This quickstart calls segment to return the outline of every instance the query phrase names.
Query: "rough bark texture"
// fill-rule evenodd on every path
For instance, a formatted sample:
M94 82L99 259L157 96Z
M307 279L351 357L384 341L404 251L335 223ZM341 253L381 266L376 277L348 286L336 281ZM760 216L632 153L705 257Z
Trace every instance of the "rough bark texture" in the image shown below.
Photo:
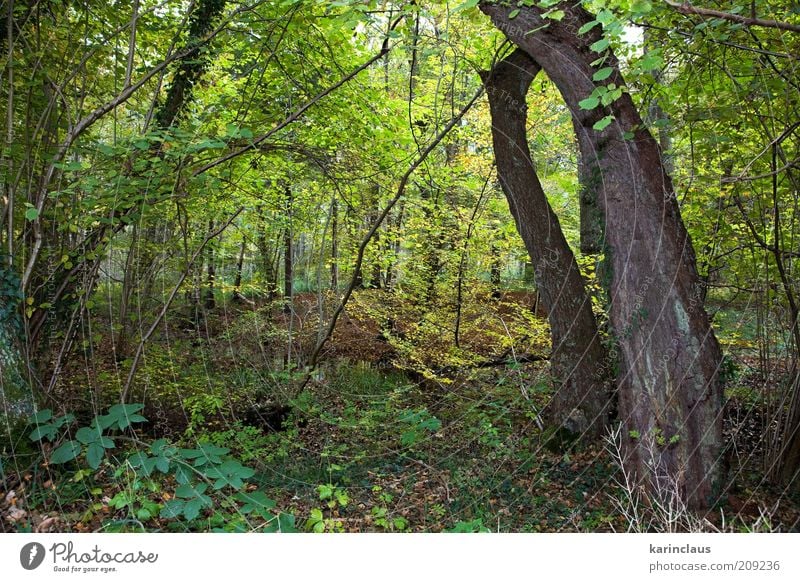
M597 254L603 251L604 223L603 214L598 205L598 192L602 180L596 156L580 153L578 164L578 174L580 190L579 195L580 221L580 250L583 255ZM576 134L580 131L580 127L575 126Z
M560 224L547 199L535 171L527 141L526 128L526 95L530 85L540 68L524 51L518 49L483 76L489 99L492 121L493 144L499 180L533 264L535 282L548 316L552 338L551 371L556 391L547 412L550 421L577 434L596 437L603 433L608 422L609 395L605 370L606 354L597 330L596 323L577 263L561 229Z
M610 285L610 320L620 348L618 383L621 419L624 424L628 456L624 461L653 492L673 490L693 508L707 507L714 495L714 487L720 475L722 389L717 375L721 354L703 306L697 297L698 281L693 247L683 224L670 178L665 172L657 143L645 127L629 95L624 94L608 107L585 111L578 104L595 90L592 62L601 56L589 48L599 37L599 26L580 36L577 29L595 19L581 7L562 2L558 7L566 13L561 22L542 18L543 9L523 6L514 19L509 18L510 8L483 2L480 8L491 17L495 25L538 63L557 86L574 117L579 146L584 159L596 158L600 174L598 205L604 215L605 249ZM599 66L612 66L615 72L602 84L624 85L613 53ZM615 119L604 131L594 131L593 124L610 113Z

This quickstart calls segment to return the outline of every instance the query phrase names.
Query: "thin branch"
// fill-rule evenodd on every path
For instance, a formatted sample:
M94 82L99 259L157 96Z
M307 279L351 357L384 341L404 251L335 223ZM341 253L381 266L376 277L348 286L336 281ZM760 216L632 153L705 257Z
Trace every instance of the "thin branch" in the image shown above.
M684 15L697 15L706 18L717 18L745 25L779 29L794 32L800 32L800 25L793 24L781 21L751 17L747 17L722 11L695 7L687 2L680 3L672 0L664 0L666 4Z
M721 179L721 183L730 183L755 181L779 175L792 168L796 167L800 167L800 157L794 160L773 171L768 172L753 176L747 176L741 175L734 177L724 177Z
M351 279L343 296L332 316L324 336L319 340L312 353L309 362L308 371L301 386L305 386L309 381L318 362L319 356L324 346L332 336L337 322L352 294L357 286L366 248L394 206L403 197L408 181L413 173L427 158L432 151L472 107L483 94L485 88L481 87L467 104L448 123L416 158L401 178L395 195L389 202L378 217L359 245Z
M332 85L320 92L288 116L280 123L264 134L256 138L249 144L226 154L218 159L208 163L194 171L193 176L196 176L239 156L250 151L258 149L260 144L304 115L307 110L328 95L351 80L360 73L385 56L393 48L388 45L388 35L380 50L377 54ZM401 16L394 23L391 28L393 30L403 17Z
M187 56L197 49L197 45L173 54L151 69L134 84L128 86L115 96L86 115L70 128L64 140L56 149L44 175L35 206L39 216L33 221L34 233L34 244L24 270L21 285L22 292L26 290L35 265L38 259L43 241L41 231L40 223L47 197L47 190L56 172L57 166L64 158L72 145L86 130L112 110L125 102L129 99L152 78L167 67L173 62ZM224 22L202 40L203 44L207 44L221 32L228 23Z
M136 43L137 24L139 8L139 0L135 0L132 11L132 15L130 25L130 30L129 45L126 68L125 81L124 87L130 87L133 68Z
M128 394L144 350L145 345L155 331L167 312L197 258L211 240L220 235L238 216L245 209L241 207L230 218L217 229L209 233L195 251L186 265L180 276L178 281L172 290L161 310L148 330L142 337L139 343L125 384L120 397L120 402L125 403Z
M751 167L755 164L757 160L770 151L773 146L779 145L793 133L796 129L800 128L800 122L795 122L779 135L768 143L743 169L737 177L729 177L723 180L730 182L735 182L744 179ZM764 176L772 176L774 172L770 172Z

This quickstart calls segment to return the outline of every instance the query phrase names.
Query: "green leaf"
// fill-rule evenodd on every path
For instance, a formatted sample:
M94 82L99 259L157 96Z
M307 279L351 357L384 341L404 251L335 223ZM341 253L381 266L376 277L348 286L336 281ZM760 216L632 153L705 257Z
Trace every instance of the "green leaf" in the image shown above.
M640 70L647 71L660 70L663 66L663 60L659 51L650 51L644 55L639 63Z
M238 461L232 460L228 460L218 466L211 467L205 470L205 475L211 479L215 479L213 486L216 490L221 489L227 485L237 490L242 488L244 484L243 480L251 477L255 474L254 470L242 465Z
M178 486L175 491L175 495L182 498L189 499L200 497L206 490L208 486L206 483L200 483L195 485L185 484Z
M88 427L82 427L78 429L75 436L77 440L86 445L99 441L102 435L101 434L97 427L92 428Z
M55 439L57 431L56 425L51 424L37 425L29 435L29 440L36 442L45 439L51 442Z
M138 520L144 521L149 520L152 516L152 515L149 509L142 507L143 508L139 508L136 512L136 516Z
M262 513L276 506L276 502L268 497L266 494L260 491L254 491L252 492L241 492L237 494L237 499L245 504L239 509L242 513L246 514L256 510Z
M487 533L491 531L483 525L482 518L478 518L469 522L461 521L457 522L453 528L445 531L448 533Z
M410 446L414 444L418 441L420 437L419 433L415 430L410 430L402 433L401 438L401 444L404 446Z
M548 12L543 15L544 17L552 20L559 21L563 20L565 14L564 10L553 10Z
M509 19L513 19L515 18L519 15L520 11L520 9L515 9L510 12L509 11L508 17Z
M144 452L136 452L127 459L133 469L141 469L141 474L144 476L150 476L154 468L156 459L148 457Z
M600 24L601 23L597 20L593 20L581 26L578 31L578 35L582 35L594 28L596 26Z
M190 501L186 502L183 513L185 517L188 521L192 521L198 517L202 508L204 504L202 499L197 498Z
M76 458L81 451L81 445L77 441L69 440L54 450L50 458L50 464L61 464L66 463Z
M295 533L297 532L295 523L295 519L294 515L286 513L280 513L277 518L278 526L278 531L285 533Z
M155 462L155 468L159 470L160 472L165 474L169 472L170 464L169 460L164 457L158 457Z
M39 215L39 211L34 207L28 207L25 213L25 218L29 221L33 221L37 219Z
M147 419L137 413L143 409L144 405L140 403L135 403L131 404L118 404L111 407L105 417L101 417L101 427L108 428L116 426L117 429L123 430L134 423L141 422L146 422Z
M611 24L615 19L614 13L607 9L603 8L597 13L596 17L599 22L605 26Z
M632 12L637 15L644 15L649 14L652 10L652 2L649 0L634 0L631 7Z
M32 416L30 420L31 423L42 424L52 419L53 415L52 410L48 409L42 409Z
M597 121L593 126L593 130L601 131L607 127L613 121L614 117L613 115L608 115Z
M92 469L98 469L105 454L105 448L99 444L94 442L88 445L86 455L87 462Z
M604 37L591 44L589 48L594 52L598 53L602 52L608 48L610 44L610 40L606 37Z
M586 110L591 110L596 108L599 104L599 98L595 96L591 96L578 102L581 109Z
M316 489L318 489L319 499L324 500L331 498L333 495L334 488L330 485L321 485Z
M194 459L194 465L199 467L208 463L215 464L222 463L222 456L230 452L230 448L218 447L209 443L203 443L196 449L181 449L178 454L183 458L189 460Z
M175 468L174 473L176 481L180 484L184 484L189 483L194 473L190 467L182 463L178 463Z
M613 73L613 67L604 67L596 72L593 76L593 80L597 82L605 80Z
M454 9L454 13L473 8L477 6L480 0L467 0L459 5Z
M186 503L185 501L177 499L173 499L166 502L164 506L160 512L160 517L167 519L174 518L178 517L183 514Z

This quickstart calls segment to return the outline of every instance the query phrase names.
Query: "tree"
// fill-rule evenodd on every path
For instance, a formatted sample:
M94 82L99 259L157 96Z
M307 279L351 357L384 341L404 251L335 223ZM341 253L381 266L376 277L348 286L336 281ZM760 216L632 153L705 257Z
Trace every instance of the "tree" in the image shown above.
M610 401L607 382L607 358L578 265L561 229L558 219L549 204L535 170L528 145L526 131L526 97L530 84L541 69L524 51L517 49L482 76L487 89L492 119L492 137L499 181L505 193L515 222L533 263L535 282L550 323L552 347L550 359L550 369L555 391L549 410L553 422L575 433L594 438L602 435L607 426Z
M508 38L532 57L558 88L576 121L577 137L583 163L597 167L597 203L604 216L604 252L608 265L611 326L620 350L618 381L620 417L626 429L626 461L653 491L663 491L665 483L690 507L703 508L713 502L714 490L722 473L720 459L722 443L721 420L722 389L718 374L722 355L702 304L697 298L698 282L693 246L681 219L671 180L664 168L657 142L645 127L624 84L617 61L595 18L580 5L560 4L556 13L533 5L515 9L483 1L479 7Z

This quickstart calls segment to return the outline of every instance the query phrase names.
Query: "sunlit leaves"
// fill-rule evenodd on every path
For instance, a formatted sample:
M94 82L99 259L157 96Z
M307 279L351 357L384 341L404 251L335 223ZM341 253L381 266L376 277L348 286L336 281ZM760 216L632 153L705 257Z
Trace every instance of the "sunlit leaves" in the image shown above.
M593 81L597 82L605 80L610 77L613 72L613 67L604 67L593 74Z
M607 115L598 121L593 125L593 129L597 131L601 131L605 129L613 121L614 117L613 115Z

